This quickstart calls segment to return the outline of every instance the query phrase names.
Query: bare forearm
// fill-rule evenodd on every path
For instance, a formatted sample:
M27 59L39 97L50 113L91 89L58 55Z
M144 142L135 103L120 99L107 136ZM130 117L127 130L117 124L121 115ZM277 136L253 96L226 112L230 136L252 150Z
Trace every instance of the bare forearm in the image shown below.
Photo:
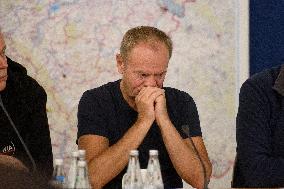
M163 139L171 160L177 172L181 177L183 179L194 187L198 188L202 188L203 184L203 176L202 172L203 172L202 166L199 159L194 150L192 146L187 145L182 138L170 121L164 121L160 123L160 127Z
M143 122L137 121L126 133L117 143L111 146L106 150L96 157L89 162L89 167L91 179L92 184L94 188L101 188L117 175L124 169L127 164L129 155L129 151L133 149L137 149L143 140L147 133L151 125L147 123Z

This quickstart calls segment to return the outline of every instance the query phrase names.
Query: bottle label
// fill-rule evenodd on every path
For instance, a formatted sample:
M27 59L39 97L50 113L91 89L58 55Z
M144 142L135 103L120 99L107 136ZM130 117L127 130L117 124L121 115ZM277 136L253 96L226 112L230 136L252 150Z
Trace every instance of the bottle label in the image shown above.
M56 180L62 183L64 182L65 177L63 176L56 176Z

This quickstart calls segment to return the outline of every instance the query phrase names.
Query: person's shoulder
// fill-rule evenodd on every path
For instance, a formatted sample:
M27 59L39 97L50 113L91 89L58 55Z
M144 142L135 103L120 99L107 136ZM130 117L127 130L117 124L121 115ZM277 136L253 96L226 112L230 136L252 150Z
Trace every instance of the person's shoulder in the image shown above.
M280 72L281 66L277 66L272 68L266 69L260 72L255 74L250 77L242 84L242 88L247 87L245 86L250 86L255 88L266 89L271 90Z
M27 71L25 67L22 65L14 61L8 57L6 57L7 59L8 67L8 71L10 74L17 75L17 74L22 75L27 75Z
M32 77L28 75L21 75L20 77L19 75L19 80L21 87L20 87L22 92L26 94L28 98L32 99L33 102L35 98L39 100L42 99L42 100L46 100L47 96L45 89L39 84L37 80Z
M248 81L260 83L270 84L274 84L274 83L278 76L280 72L281 66L276 66L278 67L274 67L267 69L264 70L251 76L248 80Z
M10 77L12 84L15 89L15 91L18 91L21 95L22 96L32 97L33 98L35 96L41 96L45 97L46 95L46 93L43 87L33 78L27 74L27 72L26 68L22 65L14 61L7 57L8 67L8 78Z
M113 90L118 87L119 83L119 81L112 81L114 82L109 82L98 87L87 90L83 93L82 98L86 98L100 100L106 100L110 98L111 98Z
M167 99L176 101L177 102L193 101L193 99L187 92L174 88L168 87L164 87Z

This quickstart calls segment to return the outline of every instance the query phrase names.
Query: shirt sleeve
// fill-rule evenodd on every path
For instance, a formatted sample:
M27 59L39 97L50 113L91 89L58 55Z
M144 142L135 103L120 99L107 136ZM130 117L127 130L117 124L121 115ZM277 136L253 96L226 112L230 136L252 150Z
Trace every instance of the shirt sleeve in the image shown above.
M103 136L107 138L109 138L107 126L107 122L105 119L105 115L108 113L104 111L104 109L102 103L99 103L99 96L95 95L93 91L86 91L82 96L79 103L78 110L77 119L78 117L78 123L77 127L78 127L77 139L82 136L85 135L90 134Z
M181 111L179 114L180 118L179 119L179 123L178 132L181 134L182 138L188 138L189 136L191 137L202 136L202 132L201 131L199 117L197 108L195 103L193 99L190 95L186 94L186 98L181 102L180 101Z
M239 170L243 176L245 181L245 186L250 187L265 187L284 186L284 159L279 157L273 157L272 152L272 141L270 123L270 103L264 90L255 84L247 81L242 85L239 98L239 106L236 123L237 155Z

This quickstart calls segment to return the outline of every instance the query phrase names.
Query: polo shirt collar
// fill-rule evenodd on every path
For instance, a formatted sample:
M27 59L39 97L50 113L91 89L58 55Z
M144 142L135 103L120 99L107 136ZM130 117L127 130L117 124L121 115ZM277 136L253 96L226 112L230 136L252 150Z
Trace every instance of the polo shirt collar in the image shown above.
M274 84L273 89L275 89L280 95L284 96L284 64L282 65L281 66L280 71Z

